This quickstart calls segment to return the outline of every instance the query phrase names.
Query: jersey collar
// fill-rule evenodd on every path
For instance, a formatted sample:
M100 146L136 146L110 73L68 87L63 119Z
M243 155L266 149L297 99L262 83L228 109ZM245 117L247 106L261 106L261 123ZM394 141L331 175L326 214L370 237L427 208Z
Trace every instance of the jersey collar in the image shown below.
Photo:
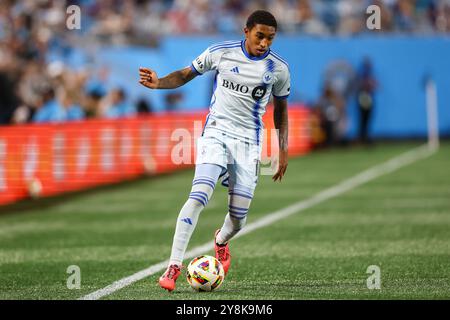
M270 51L270 47L264 54L265 55L259 56L253 56L249 54L246 50L245 45L245 41L247 40L242 40L241 43L241 48L245 56L251 60L256 61L261 60L265 58L269 55Z

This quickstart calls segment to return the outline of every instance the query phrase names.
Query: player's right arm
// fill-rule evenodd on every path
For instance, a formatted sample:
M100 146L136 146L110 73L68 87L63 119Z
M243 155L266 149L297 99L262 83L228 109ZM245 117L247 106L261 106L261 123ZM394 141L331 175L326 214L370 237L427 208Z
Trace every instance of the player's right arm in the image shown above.
M166 76L162 78L158 78L156 72L150 69L141 67L139 70L140 76L139 83L148 88L153 89L172 89L177 88L185 84L195 78L198 74L189 67L173 72Z
M179 87L190 81L198 75L201 75L210 70L216 70L219 59L221 53L220 50L211 50L208 48L192 62L191 66L185 68L174 72L160 79L158 78L157 74L153 70L146 68L140 68L140 78L139 82L146 87L152 89L171 89Z

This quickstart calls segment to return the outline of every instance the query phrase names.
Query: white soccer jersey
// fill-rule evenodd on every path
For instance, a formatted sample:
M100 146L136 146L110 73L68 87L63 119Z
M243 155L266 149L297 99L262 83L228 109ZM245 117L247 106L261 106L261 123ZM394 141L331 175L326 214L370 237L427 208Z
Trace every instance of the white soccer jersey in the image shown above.
M259 145L261 141L264 127L262 117L266 110L266 106L272 94L278 98L288 98L290 91L290 75L288 65L280 56L270 49L262 56L258 57L250 56L245 48L245 40L241 41L228 41L211 46L192 62L191 68L200 75L211 70L215 70L214 90L210 105L210 111L205 124L205 130L216 129L236 138L248 140Z

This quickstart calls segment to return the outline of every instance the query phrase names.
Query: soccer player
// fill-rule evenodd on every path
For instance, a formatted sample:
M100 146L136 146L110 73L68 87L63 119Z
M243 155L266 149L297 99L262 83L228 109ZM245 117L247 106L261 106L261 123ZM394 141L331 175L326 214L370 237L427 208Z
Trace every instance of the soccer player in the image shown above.
M202 134L197 143L197 153L195 173L189 197L179 213L175 231L169 265L165 273L159 279L160 286L169 291L175 290L175 283L181 271L184 254L201 212L210 200L217 182L221 178L221 184L229 187L228 210L222 227L215 232L215 254L227 273L230 266L231 258L228 241L243 228L258 179L262 142L263 123L262 118L271 95L273 95L275 128L278 129L279 147L279 167L271 179L281 181L286 171L288 163L288 123L287 100L290 90L290 75L287 63L276 53L270 49L277 30L277 22L273 15L267 11L257 10L249 16L244 30L245 39L241 41L227 41L210 46L187 67L160 79L152 69L140 68L140 83L151 89L170 89L182 86L199 75L211 70L215 70L214 92L211 99L210 108Z

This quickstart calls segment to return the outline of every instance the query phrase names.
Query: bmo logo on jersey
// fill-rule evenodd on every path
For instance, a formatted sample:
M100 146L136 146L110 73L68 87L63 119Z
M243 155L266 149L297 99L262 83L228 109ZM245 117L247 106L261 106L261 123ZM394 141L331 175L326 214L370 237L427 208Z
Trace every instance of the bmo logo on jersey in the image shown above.
M249 92L249 87L240 84L236 84L231 81L224 79L223 80L222 86L229 89L234 90L232 91L240 92L245 94Z
M223 80L222 86L231 90L245 94L249 92L250 90L248 86L239 84L235 84L234 82L224 79ZM257 86L259 87L254 88L252 92L252 98L258 101L259 100L265 95L266 91L266 87L262 86Z

